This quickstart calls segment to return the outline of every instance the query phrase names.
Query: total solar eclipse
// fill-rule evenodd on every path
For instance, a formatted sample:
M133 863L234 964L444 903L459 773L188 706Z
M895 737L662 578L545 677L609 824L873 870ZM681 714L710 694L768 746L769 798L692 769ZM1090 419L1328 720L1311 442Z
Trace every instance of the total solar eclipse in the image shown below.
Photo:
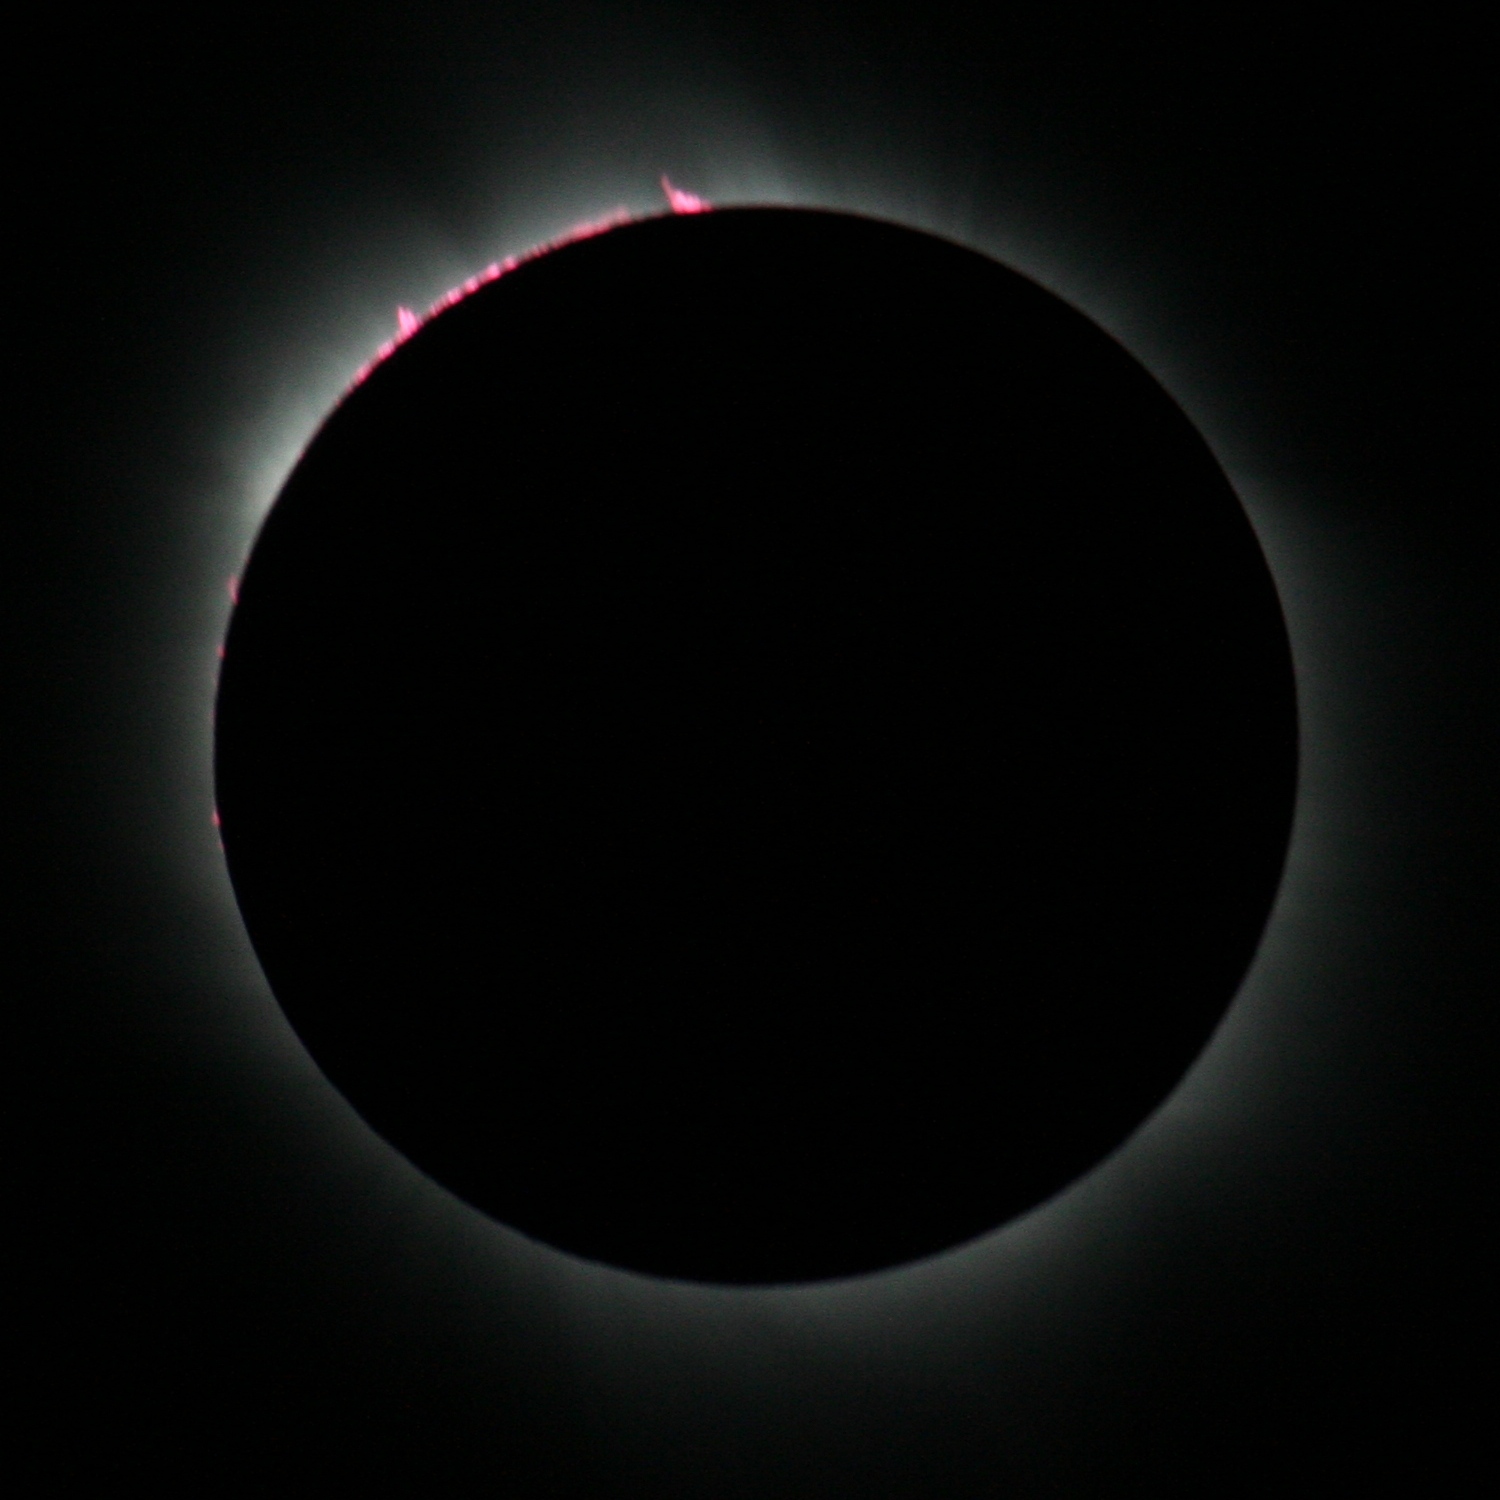
M367 372L325 421L286 483L243 570L219 683L215 757L220 830L240 908L273 992L316 1061L369 1125L432 1178L503 1223L566 1252L651 1274L719 1282L776 1283L869 1273L979 1236L1055 1194L1117 1148L1171 1091L1212 1034L1252 960L1282 873L1296 784L1296 706L1289 648L1275 587L1246 514L1200 435L1153 377L1084 315L991 258L917 231L849 214L738 208L629 222L526 260L447 305Z

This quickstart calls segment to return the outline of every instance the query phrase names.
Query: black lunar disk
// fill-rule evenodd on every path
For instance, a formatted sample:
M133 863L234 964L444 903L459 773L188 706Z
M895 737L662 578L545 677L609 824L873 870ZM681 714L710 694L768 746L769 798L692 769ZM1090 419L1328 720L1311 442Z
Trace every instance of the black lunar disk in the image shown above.
M266 522L242 580L219 686L216 779L223 838L240 907L275 994L322 1069L377 1132L452 1192L528 1235L583 1256L660 1275L751 1284L822 1278L886 1268L977 1236L1053 1194L1114 1149L1173 1088L1221 1018L1254 954L1283 869L1296 779L1296 711L1289 650L1275 588L1246 516L1203 441L1164 391L1105 333L1041 288L973 251L891 224L825 212L748 208L640 221L531 259L433 318L347 395L307 449Z

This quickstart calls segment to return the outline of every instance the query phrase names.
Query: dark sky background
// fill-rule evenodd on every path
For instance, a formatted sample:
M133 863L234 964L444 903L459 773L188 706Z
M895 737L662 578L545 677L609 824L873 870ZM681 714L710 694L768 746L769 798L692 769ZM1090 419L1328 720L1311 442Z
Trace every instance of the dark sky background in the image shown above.
M665 1497L1344 1495L1381 1476L1433 1494L1472 1456L1489 1372L1486 1126L1495 981L1493 477L1475 438L1494 396L1481 334L1479 42L1438 6L1380 26L1348 8L1003 6L314 4L59 16L10 36L10 480L3 515L8 1023L18 1121L9 1154L24 1414L24 1493L83 1493L132 1479L165 1493L472 1493ZM1093 315L1162 379L1210 439L1258 526L1288 609L1304 715L1303 785L1287 881L1259 960L1219 1036L1178 1093L1124 1150L1069 1193L1008 1230L930 1263L855 1283L760 1292L664 1284L570 1261L490 1224L423 1179L364 1129L293 1041L248 954L209 825L208 722L228 578L310 427L395 321L486 263L618 205L657 210L660 172L715 201L823 202L925 225L1001 256Z

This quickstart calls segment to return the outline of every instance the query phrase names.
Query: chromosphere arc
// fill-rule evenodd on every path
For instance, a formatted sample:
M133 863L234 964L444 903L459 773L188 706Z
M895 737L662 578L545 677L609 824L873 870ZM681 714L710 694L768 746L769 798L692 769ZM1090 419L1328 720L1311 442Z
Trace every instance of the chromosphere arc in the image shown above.
M1245 514L1203 441L1163 389L1107 334L1034 283L977 253L890 223L825 212L743 208L626 223L518 264L406 334L332 412L285 485L242 574L216 707L220 829L243 917L277 998L325 1073L376 1131L441 1184L524 1234L591 1259L662 1275L747 1284L816 1279L886 1268L967 1241L1039 1203L1100 1162L1165 1098L1210 1037L1251 962L1282 874L1296 779L1296 708L1288 644L1274 585Z

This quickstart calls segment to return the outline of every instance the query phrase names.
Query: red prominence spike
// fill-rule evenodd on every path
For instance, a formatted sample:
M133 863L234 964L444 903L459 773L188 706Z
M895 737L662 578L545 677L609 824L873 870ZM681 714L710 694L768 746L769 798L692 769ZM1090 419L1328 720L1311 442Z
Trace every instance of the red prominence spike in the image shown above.
M664 173L660 179L663 190L674 213L684 214L706 212L711 207L706 200L697 195L674 186Z

